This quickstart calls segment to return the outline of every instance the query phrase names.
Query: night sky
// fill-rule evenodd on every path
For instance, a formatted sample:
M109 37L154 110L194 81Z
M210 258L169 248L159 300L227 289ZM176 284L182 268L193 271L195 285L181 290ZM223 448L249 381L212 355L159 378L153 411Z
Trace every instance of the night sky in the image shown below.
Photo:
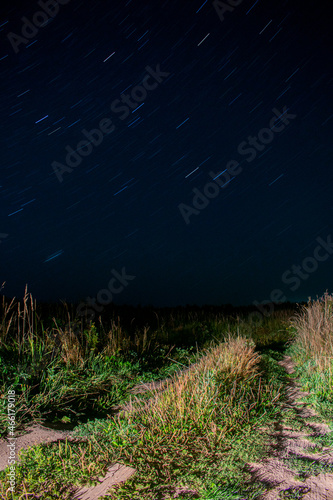
M332 40L329 2L252 0L222 2L170 0L84 1L77 0L9 2L1 1L0 31L1 111L2 122L1 149L0 283L7 282L1 293L22 298L26 284L37 301L78 300L96 296L100 303L169 306L192 304L249 304L271 299L299 301L333 290Z

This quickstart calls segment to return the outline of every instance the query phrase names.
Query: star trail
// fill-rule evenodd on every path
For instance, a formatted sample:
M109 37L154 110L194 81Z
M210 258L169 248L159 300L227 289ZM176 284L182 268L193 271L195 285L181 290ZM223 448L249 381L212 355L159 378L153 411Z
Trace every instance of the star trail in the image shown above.
M330 243L333 232L332 105L332 53L331 28L327 12L330 3L261 0L186 2L181 0L89 2L75 0L3 1L0 8L0 51L2 130L1 165L0 285L5 282L1 293L22 298L26 283L33 296L40 301L80 301L103 290L112 270L122 270L136 277L113 298L116 303L167 306L191 304L251 304L271 300L303 301L332 290L333 262Z

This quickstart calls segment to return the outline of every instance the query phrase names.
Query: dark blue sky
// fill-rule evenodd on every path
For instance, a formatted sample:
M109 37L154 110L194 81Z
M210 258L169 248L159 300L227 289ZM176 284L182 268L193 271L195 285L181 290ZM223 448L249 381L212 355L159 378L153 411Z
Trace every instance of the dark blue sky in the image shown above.
M0 30L1 112L2 119L1 172L0 279L7 282L1 293L21 297L26 283L38 300L81 300L88 296L109 299L105 290L112 287L114 303L166 305L231 303L236 305L271 299L272 290L279 289L282 300L300 301L333 289L333 250L329 244L333 236L332 99L332 47L328 2L233 0L228 10L212 1L98 1L24 2L1 2ZM117 272L124 278L112 280Z

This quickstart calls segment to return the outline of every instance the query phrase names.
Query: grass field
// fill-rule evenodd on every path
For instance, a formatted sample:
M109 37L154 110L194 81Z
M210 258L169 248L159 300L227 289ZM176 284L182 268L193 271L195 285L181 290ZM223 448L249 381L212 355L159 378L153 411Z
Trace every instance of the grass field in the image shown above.
M0 493L4 499L42 498L47 499L72 499L75 486L91 483L104 474L109 465L116 462L135 467L136 475L111 491L106 498L123 500L187 498L200 498L204 500L255 500L264 490L263 484L254 484L246 467L247 462L257 462L267 455L268 436L266 430L275 423L285 397L285 372L278 363L286 352L293 358L303 387L311 393L309 400L325 419L332 412L333 302L329 295L301 307L286 305L275 306L273 314L254 321L251 308L216 307L164 309L111 307L94 323L75 319L73 306L65 304L56 308L46 305L37 305L28 293L20 303L3 299L0 329L0 432L4 436L8 433L7 390L15 390L15 403L17 431L32 420L73 427L77 441L36 446L21 452L21 463L16 465L16 485L14 494L8 490L8 478L5 471L0 473ZM129 392L134 386L166 378L170 379L163 391L156 391L133 398ZM131 400L133 409L114 414L114 408Z

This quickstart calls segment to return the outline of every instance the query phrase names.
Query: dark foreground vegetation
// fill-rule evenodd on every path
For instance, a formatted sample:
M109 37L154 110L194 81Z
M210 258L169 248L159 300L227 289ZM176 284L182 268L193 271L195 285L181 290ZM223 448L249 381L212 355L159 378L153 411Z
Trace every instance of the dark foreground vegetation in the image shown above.
M21 453L21 463L16 465L16 487L14 493L9 491L6 472L0 472L0 495L5 499L72 499L74 489L103 475L110 464L117 462L134 467L137 472L129 481L111 490L106 498L123 500L187 498L199 498L205 500L248 500L258 498L264 488L252 483L245 467L247 462L260 460L267 452L267 436L262 430L270 426L281 410L285 387L285 372L278 364L286 350L294 358L300 379L311 395L311 401L325 418L332 413L333 298L326 294L322 299L300 306L290 304L274 305L266 316L253 315L254 308L212 307L189 307L170 309L137 308L109 306L95 322L75 317L75 307L67 304L56 306L37 304L27 292L22 302L10 301L3 298L0 323L0 432L4 436L8 433L7 390L15 390L16 430L32 421L72 428L78 441L35 446ZM129 401L131 387L165 378L171 378L164 391L154 391L136 398L133 410L115 413L116 407Z

